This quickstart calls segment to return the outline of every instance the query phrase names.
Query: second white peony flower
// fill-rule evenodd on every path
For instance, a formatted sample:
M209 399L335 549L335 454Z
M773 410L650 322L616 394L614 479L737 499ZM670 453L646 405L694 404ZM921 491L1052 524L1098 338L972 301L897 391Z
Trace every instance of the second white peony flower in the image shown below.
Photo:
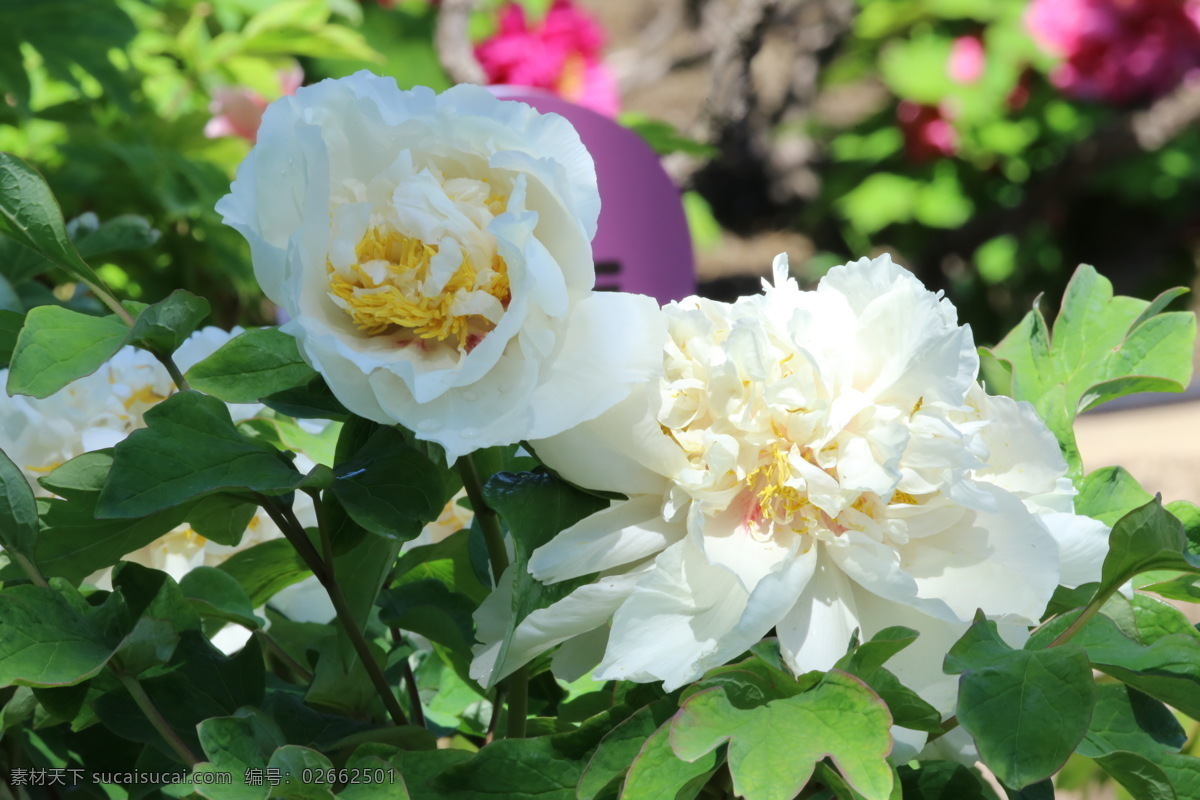
M729 304L693 298L665 307L664 377L600 417L534 446L538 456L573 483L627 496L569 528L534 553L528 568L543 583L597 576L548 609L536 611L519 623L503 664L496 664L508 600L503 584L477 615L482 643L471 671L480 681L492 681L557 644L556 671L567 678L596 667L593 677L683 685L737 656L774 629L785 661L796 674L833 667L857 629L864 639L893 624L916 628L921 638L889 662L888 668L946 714L954 707L955 680L941 673L941 659L980 608L1016 640L1040 618L1055 588L1097 580L1107 544L1107 527L1073 512L1074 491L1056 441L1028 404L986 394L977 382L978 360L969 327L958 325L953 306L885 256L832 269L813 292L800 291L781 256L765 293Z
M339 400L355 414L386 424L399 423L446 448L449 460L482 447L555 435L610 408L628 394L632 385L659 374L662 326L655 301L642 296L595 293L591 250L600 204L593 162L572 126L560 116L540 114L525 104L501 101L479 86L459 86L437 96L430 89L398 90L393 80L364 73L300 89L268 107L254 147L217 211L250 242L256 276L265 292L290 318L282 329L296 337L302 355L324 377Z

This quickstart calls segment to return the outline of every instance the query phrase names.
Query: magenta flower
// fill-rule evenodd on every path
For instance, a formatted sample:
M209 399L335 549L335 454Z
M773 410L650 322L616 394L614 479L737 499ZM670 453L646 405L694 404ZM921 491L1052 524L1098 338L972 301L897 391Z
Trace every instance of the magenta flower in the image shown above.
M215 115L205 126L204 133L209 138L232 136L244 138L252 143L256 142L259 125L269 101L257 92L246 87L222 87L213 91L209 110ZM303 71L298 64L279 72L281 95L293 95L302 84L304 79Z
M498 33L476 46L475 53L491 84L505 84L541 88L609 116L614 116L619 108L615 77L601 60L605 32L593 18L567 0L555 0L541 22L531 26L521 5L509 3L501 10Z
M961 36L954 41L947 67L947 72L952 80L960 84L971 84L977 82L982 77L985 66L985 53L982 39L978 36Z
M957 151L958 137L957 132L949 121L944 110L937 106L920 105L909 101L901 101L897 108L897 119L905 140L905 151L909 160L920 163L954 155Z
M1026 15L1026 25L1036 41L1048 50L1062 56L1064 60L1051 75L1052 82L1069 95L1116 104L1125 104L1158 97L1168 92L1190 75L1200 73L1200 0L1033 0Z

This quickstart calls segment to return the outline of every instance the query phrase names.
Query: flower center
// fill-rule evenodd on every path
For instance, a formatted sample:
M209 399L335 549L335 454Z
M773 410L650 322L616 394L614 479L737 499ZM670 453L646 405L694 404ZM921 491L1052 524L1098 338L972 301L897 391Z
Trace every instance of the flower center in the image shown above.
M461 351L468 351L493 329L511 300L507 266L497 253L488 264L473 263L463 251L455 260L437 259L439 247L385 228L373 227L368 229L356 248L357 263L346 269L336 269L329 263L329 296L351 317L358 328L372 336L399 332L421 340L450 341Z
M809 503L805 493L787 483L794 475L789 460L790 449L786 450L775 443L771 445L767 463L750 472L745 480L757 496L757 517L780 524L790 524L798 513Z

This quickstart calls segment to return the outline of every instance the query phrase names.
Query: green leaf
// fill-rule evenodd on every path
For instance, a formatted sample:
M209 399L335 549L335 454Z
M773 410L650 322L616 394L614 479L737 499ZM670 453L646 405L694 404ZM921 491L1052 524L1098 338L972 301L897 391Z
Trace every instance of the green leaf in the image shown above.
M230 403L252 403L270 395L304 385L316 377L316 373L300 356L294 337L281 332L278 328L250 329L233 338L207 358L194 365L186 372L185 377L191 387Z
M262 800L267 792L265 781L259 785L246 785L247 770L264 770L272 753L286 742L274 720L260 712L245 708L231 716L218 716L203 720L197 726L198 739L208 761L195 765L194 772L217 776L223 773L233 776L231 783L197 781L194 788L197 793L210 800Z
M456 488L444 477L445 469L434 463L408 444L403 434L394 428L378 427L363 447L350 458L335 467L332 491L352 519L369 532L401 542L416 538L426 523L437 519Z
M220 493L202 498L195 503L188 515L188 521L195 533L218 544L229 546L235 546L240 542L244 533L258 512L258 506L239 495Z
M311 645L317 650L317 660L314 672L314 678L305 695L305 703L315 708L339 715L369 719L381 702L357 653L348 643L339 642L339 634L332 634ZM379 664L384 665L386 661L385 655L380 647L373 642L368 642L372 655Z
M1135 752L1114 751L1095 758L1096 763L1110 776L1139 800L1177 800L1179 796L1166 772L1150 758Z
M0 450L0 548L18 554L31 562L35 561L35 550L39 526L36 501L32 490L22 471Z
M201 616L236 623L253 630L263 626L263 620L255 615L250 599L238 581L228 573L213 567L201 566L191 570L182 578L179 587Z
M1094 758L1119 751L1131 751L1153 759L1166 752L1178 752L1186 740L1186 734L1169 709L1161 703L1129 687L1117 684L1100 684L1096 690L1096 704L1088 731L1076 750L1081 755Z
M60 267L76 278L94 286L103 286L103 282L77 253L67 234L61 210L43 177L28 163L9 153L0 152L0 234L6 235Z
M132 623L118 646L114 655L123 671L133 674L167 663L171 658L183 632L200 630L200 619L188 603L176 582L166 573L129 562L123 562L114 570L112 578L114 589L123 599Z
M333 394L322 377L318 376L306 384L283 390L262 398L262 402L273 410L291 417L304 419L311 418L345 421L351 415Z
M194 752L201 752L196 730L199 723L212 717L231 715L244 706L258 706L262 701L265 689L265 675L261 650L253 637L236 655L228 657L217 650L197 631L184 631L169 664L173 669L165 674L139 679L142 687L170 726ZM155 728L122 688L97 698L94 705L97 714L106 727L122 738L145 743L174 758Z
M1121 466L1099 468L1085 476L1078 486L1079 492L1075 499L1075 513L1088 515L1112 527L1126 513L1153 500L1153 496L1144 490L1133 476Z
M619 724L604 737L583 771L577 789L578 800L593 800L608 786L625 774L648 741L674 714L677 709L677 703L671 698L665 698L640 709ZM668 761L677 761L667 742ZM664 792L652 795L658 797L669 796ZM625 793L628 798L629 784L627 780ZM691 768L689 762L678 762Z
M1182 391L1191 379L1196 315L1183 312L1158 313L1166 302L1178 295L1176 291L1151 302L1113 295L1111 283L1086 264L1079 267L1068 285L1052 335L1037 307L990 353L1011 367L1011 396L1031 403L1058 438L1073 475L1077 476L1082 468L1071 424L1078 413L1123 395L1147 391Z
M148 219L138 215L126 214L111 218L101 223L94 216L89 220L90 224L85 227L78 225L86 215L71 221L68 232L73 235L75 246L80 256L85 259L120 251L133 251L147 249L159 240L159 232L152 228Z
M692 761L686 761L677 757L671 746L670 735L672 725L668 720L651 734L636 753L628 767L628 773L621 792L622 800L692 800L711 776L718 769L725 757L720 747ZM579 800L587 800L595 795L584 796L582 789L583 784L581 780Z
M890 716L881 700L859 680L838 670L829 672L813 690L751 708L739 708L732 704L723 687L710 688L687 697L672 724L671 739L676 756L692 762L728 741L727 758L735 792L748 800L792 800L809 781L818 762L831 756L849 785L869 800L886 800L891 794L893 775L885 759L891 748Z
M25 322L25 314L9 310L0 310L0 369L5 369L10 366L12 354L15 348L19 333Z
M182 524L188 516L191 506L181 506L137 519L96 519L95 506L99 493L79 494L68 500L42 499L38 501L42 527L37 542L37 564L46 576L59 576L72 583L77 583L99 569L113 565L125 555L143 547Z
M1012 650L998 638L994 623L979 618L945 658L946 672L961 672L957 716L963 728L974 738L982 759L1005 786L1022 790L1054 774L1066 761L1088 729L1096 696L1089 660L1083 649L1073 644L1042 650Z
M1138 574L1155 570L1176 570L1200 575L1200 558L1186 553L1187 538L1180 520L1164 509L1158 498L1128 513L1116 522L1109 537L1109 551L1103 562L1100 592L1111 592Z
M149 306L138 314L131 334L131 343L151 351L166 354L174 352L196 329L211 310L208 301L183 289L177 289L163 300Z
M1140 646L1119 633L1109 620L1103 640L1090 637L1082 643L1086 646L1088 655L1095 667L1125 683L1170 705L1194 718L1200 718L1200 640L1184 634L1173 634L1159 639L1149 646Z
M256 608L267 602L275 593L308 577L311 573L300 556L286 539L276 539L263 542L236 553L216 567L235 579L249 598L251 606Z
M903 797L907 800L992 800L992 796L985 789L978 777L968 768L960 764L943 761L920 762L917 768L908 765L900 766L897 771L903 790Z
M68 500L84 500L90 495L97 494L102 488L112 464L112 448L106 448L83 453L65 462L38 479L38 483L46 489Z
M97 505L97 515L111 519L141 516L226 489L243 489L268 494L281 494L296 489L304 478L278 452L247 439L234 428L228 409L220 400L190 391L175 394L147 411L144 416L147 427L134 432L114 448L114 463Z
M129 17L113 0L40 0L36 3L9 2L0 7L0 51L19 53L18 44L23 43L37 50L46 74L80 88L79 71L87 73L100 84L105 100L114 102L127 115L134 114L128 80L109 58L111 49L125 50L137 31ZM28 78L15 91L20 108L25 108L28 101ZM7 79L7 70L0 69L0 75ZM18 62L10 67L16 70Z
M472 616L477 606L467 596L450 590L441 580L423 579L406 583L384 591L378 600L380 620L383 624L419 634L458 652L466 653L470 651L475 641Z
M355 750L345 768L356 774L372 776L372 780L348 785L337 795L340 800L376 800L382 793L390 800L409 800L409 796L402 773L400 760L395 757L400 752L396 748L379 744L366 744ZM375 782L375 777L381 775L385 778L383 782Z
M527 564L534 550L574 523L607 506L607 501L587 494L550 475L542 473L496 473L484 486L484 499L503 519L511 534L514 548L513 559L508 571L512 576L512 613L506 617L507 630L496 658L495 665L485 688L489 688L521 664L509 664L506 660L512 633L523 619L535 610L546 607L563 598L586 580L566 581L551 585L542 584L528 573Z
M58 306L39 306L30 311L20 332L13 352L7 387L9 394L24 394L39 398L48 397L75 380L93 373L126 344L131 330L116 316L95 317Z
M882 666L887 660L917 639L917 631L898 626L882 629L868 642L860 645L837 662L837 667L861 679L885 701L896 725L908 728L932 733L941 730L941 713L909 688L902 685L896 676Z
M283 776L283 780L270 788L267 798L286 798L286 800L331 800L334 796L326 777L334 767L328 758L315 750L293 745L285 745L274 752L268 763L268 769L278 770ZM308 771L318 777L314 780L305 778Z
M57 590L32 585L17 585L0 590L0 686L21 685L37 687L69 686L88 679L99 673L114 652L112 644L99 628Z
M438 793L434 796L448 800L498 800L515 797L529 797L541 800L575 800L575 790L582 768L581 762L560 749L561 737L542 737L522 739L505 739L494 742L483 748L468 761L450 766L430 782ZM422 796L414 790L413 782L408 781L410 789L418 799Z

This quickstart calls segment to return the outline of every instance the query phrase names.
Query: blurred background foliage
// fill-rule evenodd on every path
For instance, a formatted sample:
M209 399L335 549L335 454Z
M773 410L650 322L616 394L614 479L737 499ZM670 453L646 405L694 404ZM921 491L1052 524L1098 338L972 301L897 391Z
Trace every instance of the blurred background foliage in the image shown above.
M1194 283L1200 238L1200 109L1194 77L1200 68L1200 11L1193 0L669 0L660 3L490 0L474 4L464 29L489 79L526 79L611 113L620 95L620 119L648 137L685 191L704 291L722 298L753 289L775 251L787 249L801 281L813 281L832 265L885 250L950 296L982 341L994 341L1021 316L1039 292L1057 295L1077 262L1093 263L1124 293L1149 296L1168 286ZM0 146L37 164L60 199L81 249L113 286L135 300L153 301L182 286L211 300L217 325L267 323L273 314L256 289L244 243L212 210L249 148L262 107L299 85L365 68L395 77L401 86L448 87L463 65L434 45L439 15L470 4L398 0L0 0ZM0 242L0 308L19 312L48 301L88 308L90 300L12 243ZM543 59L528 69L513 52Z

